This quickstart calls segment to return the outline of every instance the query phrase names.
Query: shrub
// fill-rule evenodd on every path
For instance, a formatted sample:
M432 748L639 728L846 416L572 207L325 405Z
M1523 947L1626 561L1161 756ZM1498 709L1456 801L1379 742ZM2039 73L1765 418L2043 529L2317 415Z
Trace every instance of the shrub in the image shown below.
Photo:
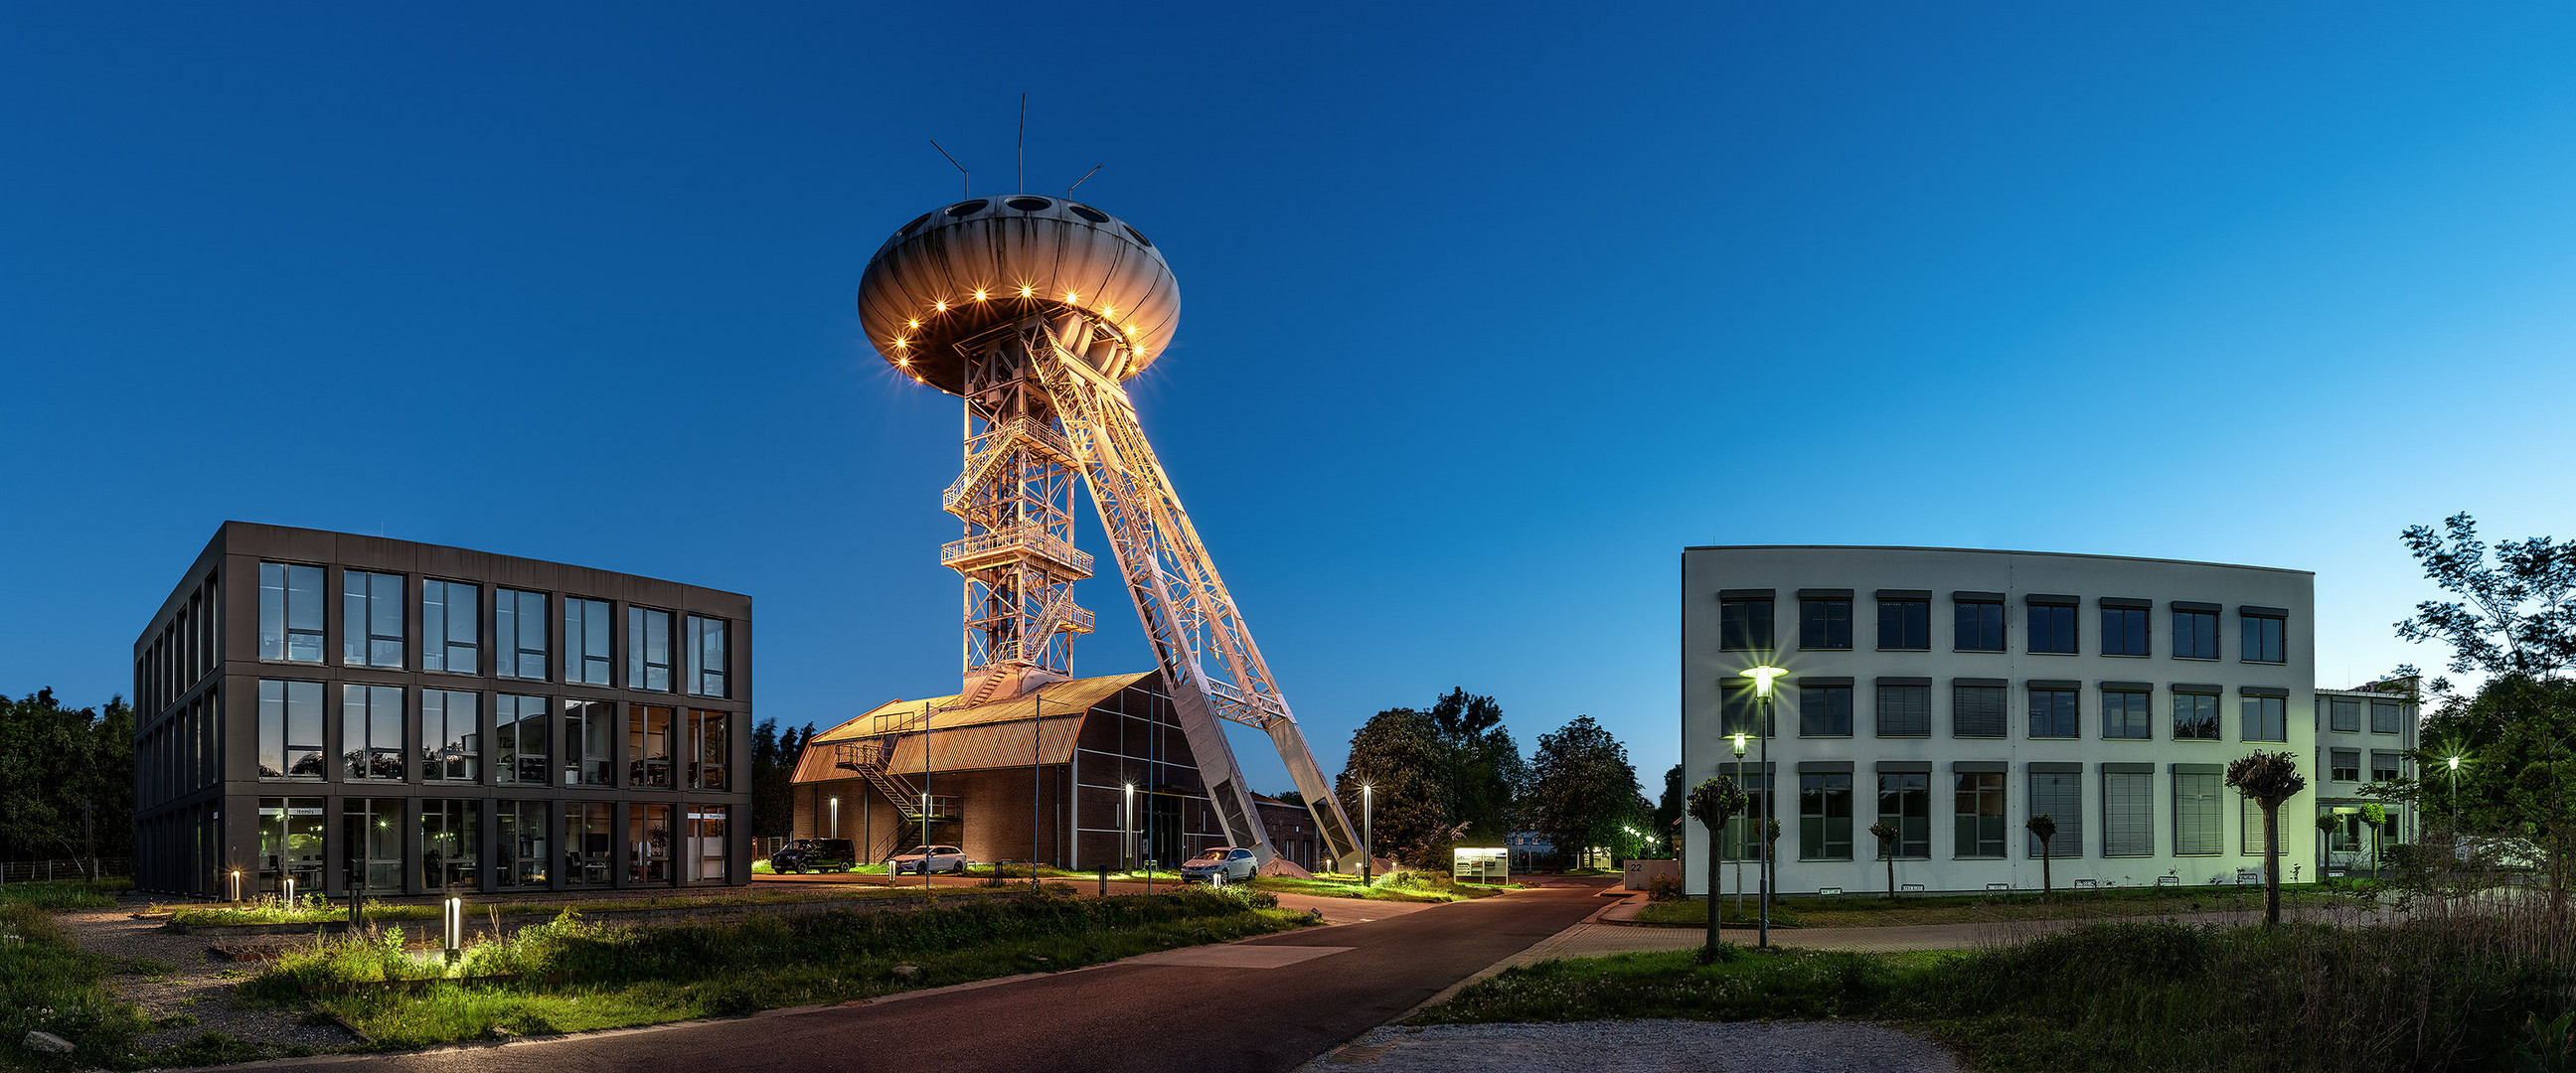
M1671 902L1683 900L1686 896L1684 884L1679 876L1671 873L1658 873L1649 879L1647 890L1649 900L1653 902Z

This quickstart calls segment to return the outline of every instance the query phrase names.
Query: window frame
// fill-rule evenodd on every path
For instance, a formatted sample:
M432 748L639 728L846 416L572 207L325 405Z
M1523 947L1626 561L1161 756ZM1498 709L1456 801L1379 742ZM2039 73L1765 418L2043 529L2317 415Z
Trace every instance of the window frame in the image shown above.
M1839 596L1799 596L1800 651L1849 651L1853 649L1853 599L1848 594Z
M2004 653L2008 651L2009 639L2007 604L2000 596L1993 599L1962 599L1954 596L1954 652ZM1964 637L1971 625L1967 620L1972 615L1977 616L1975 646ZM1992 618L1993 647L1983 647L1989 612Z
M1930 596L1878 597L1879 651L1930 651ZM1919 632L1920 644L1906 644L1910 633ZM1896 643L1891 644L1891 633Z
M2008 772L1998 771L1953 771L1954 860L2001 860L2009 858ZM1970 847L1981 851L1990 843L1993 853L1969 852ZM1973 804L1974 811L1960 811L1961 803ZM1960 839L1963 823L1972 837ZM1992 825L1991 840L1986 829L1990 820ZM1988 813L1989 795L1993 812Z
M616 614L611 601L564 593L562 614L565 630L561 680L568 684L608 687L613 685L616 660L615 646ZM597 654L592 653L589 642L595 638L603 645ZM597 663L597 676L592 678L590 666Z
M2214 605L2204 606L2177 603L2171 606L2169 628L2173 659L2215 661L2220 658L2222 640L2219 630L2220 609ZM2186 618L2194 620L2194 628L2186 635L2184 624Z
M2026 737L2035 740L2081 739L2081 689L2057 685L2031 685L2026 687ZM2049 696L2050 715L2052 732L2043 733L2040 721L2042 713L2041 697L2044 693Z
M2179 742L2219 742L2225 740L2223 722L2223 693L2214 690L2178 690L2171 691L2169 727L2172 735L2171 740ZM2186 705L2191 709L2197 726L2204 727L2208 733L2186 736L2183 732ZM2203 707L2207 708L2206 721L2197 719ZM2188 704L2183 698L2193 698Z
M684 643L686 691L689 695L729 700L730 621L723 618L690 613L685 616ZM706 651L709 640L713 642L714 652ZM706 665L710 654L713 658L713 667ZM714 689L707 688L712 678Z
M2152 765L2105 765L2100 774L2102 803L2102 858L2136 858L2157 856L2156 848L2158 840L2155 824L2155 781ZM2123 822L2143 828L2144 848L2123 844L2115 852L2114 833L2123 830ZM2142 783L2143 799L2137 797ZM2124 793L2115 793L2115 786L2123 789ZM2129 809L2121 809L2125 798ZM2133 766L2146 770L2129 770Z
M258 649L260 661L317 665L328 664L328 569L323 566L286 562L263 561L259 564L260 598L258 606ZM310 658L297 658L299 640L309 645ZM299 578L310 580L308 585L298 585ZM309 626L298 627L299 620L309 621ZM270 585L273 570L275 574L276 586ZM310 611L309 620L298 612Z
M2287 716L2287 699L2286 695L2268 694L2240 693L2240 742L2280 743L2288 741ZM2257 729L2270 731L2269 736L2258 736Z
M493 677L529 681L550 681L551 658L549 594L543 591L496 586L493 593L494 638ZM530 598L536 602L535 614L529 615L526 604ZM534 673L529 673L528 664L532 655L535 662ZM529 648L531 628L534 632L534 649Z
M1775 653L1777 639L1775 597L1771 596L1720 596L1719 652Z
M2370 704L2371 733L2378 734L2403 735L2406 724L2405 703L2398 701L2373 699ZM2383 711L2387 714L2386 729L2381 729Z
M343 725L339 753L341 780L377 783L409 782L409 691L399 686L344 681L340 706ZM381 735L376 732L383 728L378 709L379 702L390 697L394 710L389 734ZM354 695L366 697L365 702L353 709L350 702ZM393 773L389 775L380 773L389 762Z
M473 783L481 781L481 695L479 691L423 687L417 697L421 779L425 782ZM456 735L459 720L451 707L461 698L470 708L463 718L465 734ZM433 699L438 713L434 726L432 717ZM434 738L446 739L434 743Z
M2041 815L2043 803L2053 804L2062 795L2058 791L2071 791L2072 798L2061 811L2073 817L2071 821L2054 806L2045 812L2054 821L2056 828L2044 856L2050 859L2083 857L2084 822L2083 779L2081 771L2047 770L2032 764L2026 771L2026 811L2029 816ZM2043 856L2039 839L2025 828L2025 859L2036 860ZM2047 779L2052 795L2044 801L2041 788L2042 779Z
M1879 851L1896 860L1931 860L1930 781L1933 775L1927 770L1912 772L1882 771L1878 773L1878 821L1893 823L1900 831L1895 847ZM1909 798L1918 813L1910 816L1905 812ZM1892 799L1899 811L1892 813L1887 810ZM1918 780L1912 785L1908 785L1909 780Z
M420 607L422 623L420 665L423 672L481 676L481 634L480 625L482 593L480 584L425 576L420 589ZM460 594L472 604L462 618L463 640L458 640L459 618L452 612ZM461 669L454 667L461 655L466 666Z
M2077 604L2028 600L2026 604L2026 653L2034 655L2081 655L2080 608ZM2042 648L2042 644L2065 646Z
M2277 665L2287 663L2287 613L2239 609L2240 662L2267 665ZM2258 629L2253 624L2258 622L2268 624Z
M340 570L342 604L343 666L401 670L407 668L408 630L407 613L408 575L345 567ZM385 634L375 632L382 623L381 606L391 606L395 633ZM390 582L394 592L388 597L378 593L379 581ZM352 591L351 580L363 579L361 591ZM389 663L378 658L378 652L392 652Z
M2169 773L2174 839L2173 855L2179 857L2225 856L2224 813L2225 788L2221 771L2176 770ZM2185 810L2205 806L2206 816L2195 816ZM2185 848L2200 845L2199 838L2206 838L2207 849ZM2195 820L2206 827L2205 832L2195 825ZM2187 793L2185 779L2193 780ZM2187 836L2196 840L2186 843Z
M2155 722L2152 689L2106 686L2100 690L2100 720L2103 740L2132 741L2152 741ZM2121 698L2119 709L2123 715L2124 729L2132 729L2128 724L2134 724L2134 733L2113 733L2112 719L2115 696Z
M327 739L327 691L323 682L286 679L259 679L256 687L258 700L257 754L254 767L260 780L307 782L324 782L330 769ZM298 693L309 691L309 720L304 731L299 734ZM311 763L309 773L297 774L297 768L307 766L296 759L299 754ZM299 742L296 738L309 734L310 741ZM273 754L278 766L268 766Z
M1854 710L1854 686L1847 683L1799 684L1799 736L1803 738L1847 738L1853 736ZM1823 701L1820 712L1813 701Z
M1899 681L1881 680L1874 685L1874 732L1876 737L1884 739L1927 739L1932 737L1932 684L1926 679ZM1919 730L1909 730L1904 720L1911 714L1901 709L1911 704L1913 698L1919 698ZM1897 706L1898 710L1891 712L1891 701L1905 701ZM1891 723L1892 716L1899 721Z
M2332 748L2328 750L2329 781L2356 783L2363 781L2360 776L2363 760L2363 750L2357 748Z
M1853 807L1854 777L1852 772L1803 772L1799 772L1799 829L1798 859L1802 861L1853 861ZM1839 799L1841 815L1835 816L1834 805ZM1839 843L1835 839L1837 825L1841 835ZM1841 850L1840 855L1832 853L1838 843ZM1810 838L1811 821L1814 833L1812 844Z
M2326 697L2329 732L2361 734L2365 703L2358 698ZM2350 716L2348 723L2344 716L2348 708Z
M677 626L674 613L669 610L629 604L627 619L627 689L644 692L673 693L678 691ZM654 626L658 622L661 663L652 662L655 639ZM657 671L662 685L652 685Z

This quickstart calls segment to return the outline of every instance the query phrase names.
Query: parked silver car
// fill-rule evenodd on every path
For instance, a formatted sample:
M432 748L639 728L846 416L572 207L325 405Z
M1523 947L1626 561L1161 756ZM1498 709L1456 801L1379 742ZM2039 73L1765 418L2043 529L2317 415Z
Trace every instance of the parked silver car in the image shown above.
M1216 881L1228 883L1249 881L1256 874L1258 863L1252 850L1242 848L1221 847L1209 849L1182 864L1181 875L1183 883Z
M907 853L889 859L890 875L920 874L926 872L947 872L953 874L963 874L970 862L958 847L943 845L925 845Z

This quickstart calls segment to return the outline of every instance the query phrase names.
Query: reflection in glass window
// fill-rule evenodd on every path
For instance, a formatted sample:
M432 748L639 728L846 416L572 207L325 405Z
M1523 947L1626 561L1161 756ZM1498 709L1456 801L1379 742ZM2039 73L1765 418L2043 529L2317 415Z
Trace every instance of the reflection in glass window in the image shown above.
M2033 738L2068 738L2080 736L2080 708L2077 691L2062 689L2031 689L2029 693L2029 736Z
M1800 604L1801 628L1801 648L1813 650L1847 650L1852 647L1851 626L1852 601L1846 598L1823 598L1819 599L1801 599Z
M429 580L424 582L422 604L424 630L423 669L465 674L478 674L480 588L469 583Z
M496 752L495 782L541 785L549 783L549 738L546 718L548 702L542 697L504 694L496 697L493 734Z
M2146 656L2150 654L2148 610L2143 608L2105 606L2100 609L2102 628L2102 655Z
M545 593L506 589L497 589L495 600L496 672L499 676L541 680L547 677L548 623L545 611Z
M2006 852L2005 776L2001 771L1956 774L1954 810L1954 853L1959 858L2001 858Z
M263 680L259 682L259 775L264 778L295 778L320 779L324 776L323 685L317 682Z
M1892 848L1897 859L1924 859L1930 856L1929 786L1931 777L1929 773L1880 773L1879 778L1879 821L1894 825L1899 833L1894 846L1880 846L1882 855Z
M563 701L564 767L564 786L610 786L614 705L608 702L568 700Z
M426 689L421 691L422 774L425 780L473 781L479 777L479 694L469 691Z
M1879 647L1884 650L1928 650L1930 646L1929 635L1929 601L1921 599L1883 599L1878 602L1879 614Z
M2105 691L2102 695L2103 737L2107 739L2130 739L2147 740L2152 738L2151 693L2136 691Z
M2286 619L2267 615L2246 614L2240 617L2240 630L2242 641L2242 661L2249 662L2280 663L2286 660L2285 637Z
M346 880L352 888L389 893L400 892L403 887L404 800L397 798L347 798L343 805L344 836L342 843L346 857Z
M1955 605L1955 650L1962 651L2000 652L2005 650L2004 625L2004 606L2001 602L1961 601Z
M1800 789L1799 857L1803 859L1848 860L1852 859L1852 775L1848 773L1803 773L1799 775Z
M723 790L728 788L729 719L726 713L693 709L688 712L689 763L688 784L691 789Z
M686 620L687 679L690 692L697 695L722 698L728 696L727 622L722 619L691 615Z
M2241 740L2271 742L2287 741L2286 698L2274 696L2247 696L2242 698L2241 711Z
M607 601L569 597L565 601L565 682L577 684L610 685L612 608Z
M421 883L423 890L434 892L449 888L473 890L478 884L480 802L471 800L424 799L421 805L422 858Z
M325 826L324 799L319 797L259 798L259 825L260 853L258 889L266 893L279 893L281 879L292 878L297 884L298 896L323 893Z
M344 569L342 576L344 603L342 627L345 665L398 668L403 666L405 641L404 578L398 575Z
M2175 693L2173 697L2174 740L2222 740L2219 716L2219 696L2210 694Z
M2028 608L2029 652L2044 654L2073 654L2078 652L2076 608L2072 606L2032 604Z
M671 616L669 612L630 606L628 618L628 669L626 686L633 689L666 692L672 690Z
M259 634L260 659L320 663L324 659L324 571L320 567L262 562L260 566L261 588Z
M346 778L404 780L407 750L404 732L404 691L399 687L344 684L342 701L344 774Z
M496 803L498 828L496 848L499 856L496 866L500 884L505 887L546 887L551 873L549 803L544 801L502 801Z
M2172 614L2174 656L2178 658L2214 660L2218 658L2218 616L2215 612L2175 610Z

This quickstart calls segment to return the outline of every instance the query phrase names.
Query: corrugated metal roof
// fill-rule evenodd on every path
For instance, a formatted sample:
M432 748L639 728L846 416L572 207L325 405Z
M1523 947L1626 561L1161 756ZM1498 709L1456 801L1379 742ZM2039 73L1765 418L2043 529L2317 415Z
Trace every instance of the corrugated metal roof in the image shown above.
M942 710L956 695L920 700L891 700L814 737L801 754L792 780L801 783L851 777L852 771L838 767L839 753L834 744L892 737L893 753L888 770L898 774L1021 766L1031 763L1033 748L1038 763L1068 763L1084 716L1121 690L1157 679L1156 672L1050 682L1036 691L1044 704L1032 704L1026 694L955 710ZM1031 738L1032 713L1041 706L1046 711L1034 745ZM918 733L926 715L930 733Z

